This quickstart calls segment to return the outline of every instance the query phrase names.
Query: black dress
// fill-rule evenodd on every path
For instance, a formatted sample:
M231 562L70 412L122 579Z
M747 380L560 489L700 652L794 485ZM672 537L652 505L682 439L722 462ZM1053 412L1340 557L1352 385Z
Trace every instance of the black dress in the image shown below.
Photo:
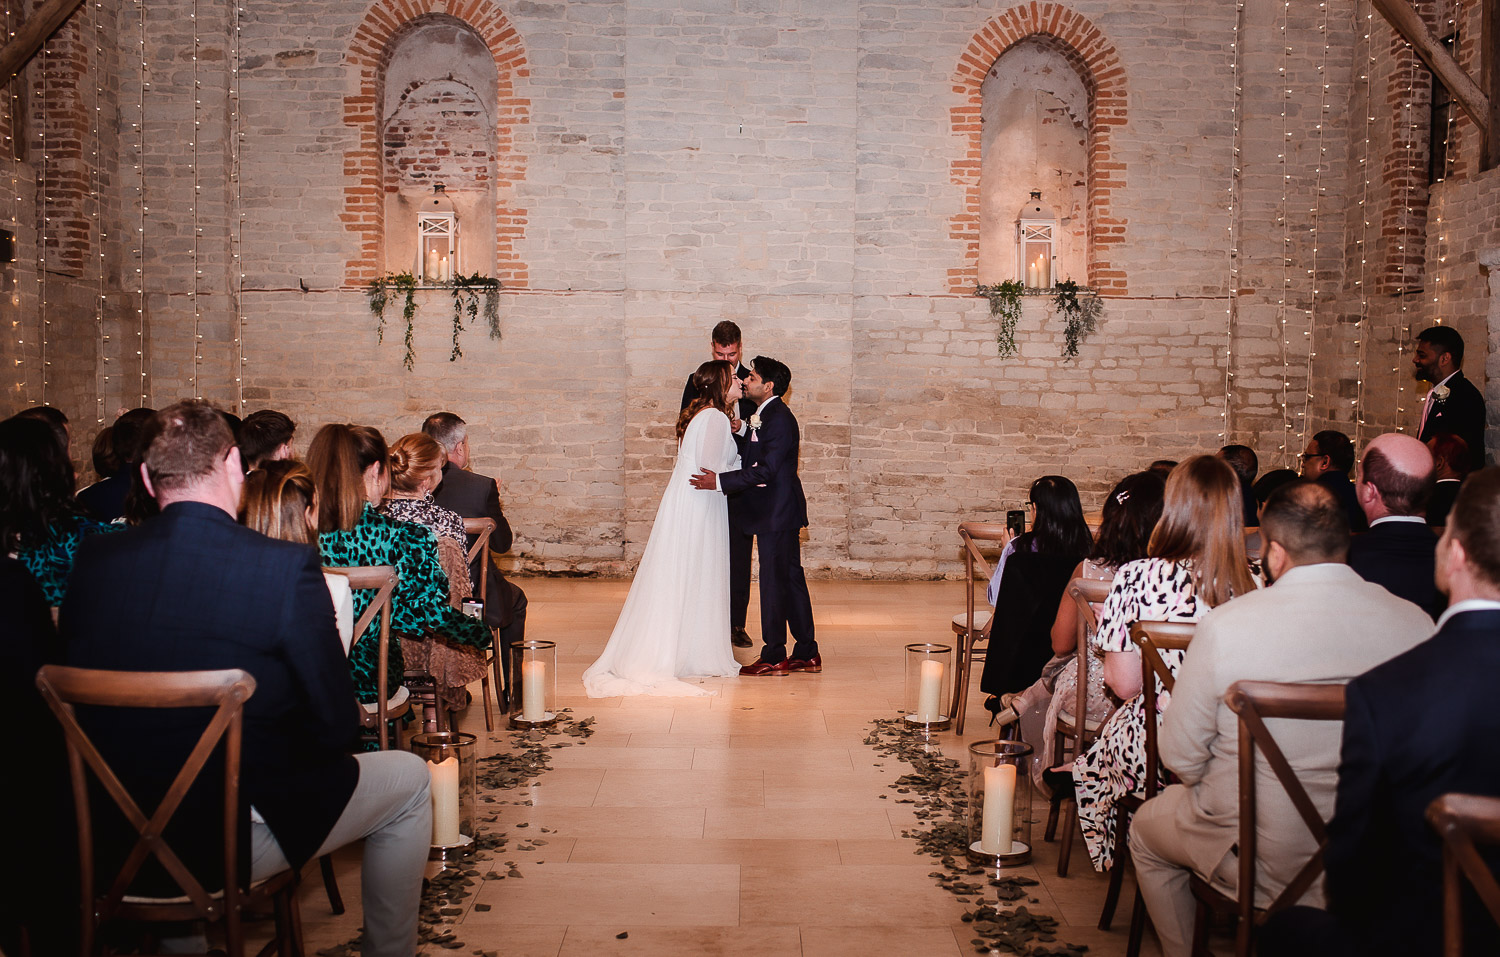
M1008 558L998 591L990 637L980 684L982 692L995 695L1023 690L1038 681L1044 667L1052 657L1051 630L1061 598L1074 570L1083 556L1056 556L1019 550Z

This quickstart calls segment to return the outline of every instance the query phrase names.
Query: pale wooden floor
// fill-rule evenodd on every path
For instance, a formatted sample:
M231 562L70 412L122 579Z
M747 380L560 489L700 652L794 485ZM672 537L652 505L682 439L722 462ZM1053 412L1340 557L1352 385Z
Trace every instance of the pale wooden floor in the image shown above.
M586 580L522 580L530 599L528 635L558 642L561 705L597 718L598 732L585 745L554 751L554 768L526 790L505 795L531 804L503 808L498 825L514 838L546 834L547 846L528 852L504 851L498 864L514 859L524 878L480 882L455 930L466 954L489 949L510 957L701 954L827 957L838 955L961 955L974 953L962 906L930 877L935 863L899 834L914 821L910 807L879 797L906 768L862 743L872 718L896 716L903 698L903 645L918 640L951 641L950 618L963 607L959 583L813 582L813 603L826 670L819 676L709 680L719 696L693 699L643 698L589 700L578 682L607 639L629 584ZM1068 879L1055 876L1056 845L1043 842L1038 821L1034 866L1017 871L1040 880L1032 908L1062 921L1061 940L1088 945L1090 954L1123 954L1131 888L1127 888L1112 933L1095 929L1106 882L1092 871L1079 839ZM356 849L338 856L348 915L332 918L318 880L305 880L300 898L309 952L349 939L360 918ZM477 702L463 724L496 750L510 746L508 734L485 735ZM968 712L967 742L989 736L976 689ZM946 754L962 759L964 743L949 733L939 738ZM1148 933L1146 953L1157 953Z

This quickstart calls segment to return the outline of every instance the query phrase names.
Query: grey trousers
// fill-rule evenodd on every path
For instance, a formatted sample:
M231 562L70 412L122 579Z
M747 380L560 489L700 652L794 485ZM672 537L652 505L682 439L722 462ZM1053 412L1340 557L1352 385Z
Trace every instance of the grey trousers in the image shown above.
M366 957L411 957L416 951L421 886L432 836L430 782L426 761L408 752L390 751L355 755L360 767L359 781L345 809L318 851L319 856L363 839L362 894L365 934L361 952ZM267 825L251 821L252 880L259 881L290 867Z

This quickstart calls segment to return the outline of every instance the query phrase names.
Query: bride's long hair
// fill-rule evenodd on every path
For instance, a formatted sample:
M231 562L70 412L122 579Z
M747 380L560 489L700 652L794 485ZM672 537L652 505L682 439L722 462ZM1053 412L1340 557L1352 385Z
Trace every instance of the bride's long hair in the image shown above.
M731 386L731 378L735 373L732 364L723 360L713 360L702 363L692 376L692 383L697 395L680 414L676 428L677 439L680 444L690 421L705 408L716 408L733 418L727 397Z

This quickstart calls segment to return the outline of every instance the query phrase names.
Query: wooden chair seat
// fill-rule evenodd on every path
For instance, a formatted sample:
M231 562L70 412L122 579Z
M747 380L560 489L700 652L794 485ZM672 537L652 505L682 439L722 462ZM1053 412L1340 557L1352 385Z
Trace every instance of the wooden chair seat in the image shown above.
M404 714L406 710L402 706L406 704L410 698L409 689L403 685L386 701L385 706L388 714L393 714L397 712ZM361 702L360 707L365 710L368 715L373 716L377 715L380 709L380 702Z
M952 626L955 634L962 635L970 630L981 631L987 628L993 615L991 610L976 610L973 615L972 624L967 613L961 613L953 617Z

